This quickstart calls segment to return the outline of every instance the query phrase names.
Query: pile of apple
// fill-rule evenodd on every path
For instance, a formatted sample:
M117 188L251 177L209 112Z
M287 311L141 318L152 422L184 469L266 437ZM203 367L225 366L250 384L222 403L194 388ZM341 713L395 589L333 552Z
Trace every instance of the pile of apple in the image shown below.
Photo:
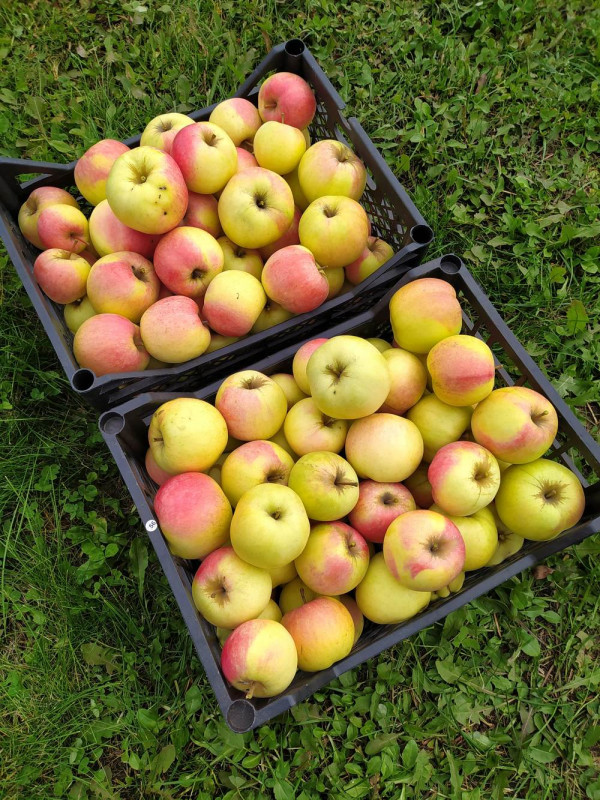
M562 464L542 458L556 437L558 422L554 406L538 392L524 387L494 388L496 363L486 342L461 332L461 308L453 286L442 280L427 277L404 285L390 299L390 313L394 342L347 335L312 340L299 347L293 360L292 372L268 375L249 369L229 376L220 386L214 404L181 396L157 408L150 423L146 470L158 487L153 508L173 555L202 561L193 579L193 598L200 613L215 627L223 647L221 664L226 680L249 696L268 697L285 690L299 670L322 670L348 655L362 633L363 617L377 624L398 624L423 610L433 599L460 590L467 572L498 564L521 549L524 540L549 540L576 523L584 511L584 493L578 478Z
M185 362L317 307L340 292L347 281L355 285L379 268L394 253L390 245L373 236L366 212L359 202L366 185L365 165L347 146L333 139L310 143L309 127L317 109L311 86L298 75L283 72L272 75L259 87L258 108L246 99L233 98L216 105L208 121L195 123L186 115L171 112L150 121L136 149L109 138L94 144L78 161L73 174L79 191L94 208L88 220L73 197L63 189L45 186L34 190L18 214L22 234L42 252L34 263L34 276L47 297L64 306L65 323L74 334L74 354L78 364L100 376Z

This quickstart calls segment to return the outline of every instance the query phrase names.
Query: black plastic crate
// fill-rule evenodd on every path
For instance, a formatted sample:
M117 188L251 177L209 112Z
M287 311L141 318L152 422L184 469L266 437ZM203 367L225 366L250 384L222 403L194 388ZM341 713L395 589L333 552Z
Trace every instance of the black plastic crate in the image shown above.
M73 337L64 322L62 308L47 298L34 280L32 270L38 251L21 234L17 224L18 209L34 189L47 184L69 189L73 187L75 162L65 165L16 159L0 159L0 236L73 388L98 409L105 410L143 391L164 391L185 388L188 382L216 378L255 358L257 353L267 355L283 345L309 337L312 331L342 319L350 318L372 306L375 299L382 294L385 276L390 268L405 265L406 269L419 264L434 236L432 231L363 129L357 119L344 117L344 103L310 52L300 40L291 40L274 48L235 93L236 97L245 97L256 103L259 82L272 71L287 71L299 74L309 82L317 99L317 111L310 128L313 139L334 138L349 144L362 159L367 169L367 185L361 201L372 222L373 233L389 242L395 250L394 256L373 275L354 288L326 302L316 310L296 316L263 332L249 335L237 342L214 352L168 368L107 375L98 378L91 370L79 368L72 351ZM196 121L208 119L214 105L188 115ZM19 183L19 175L41 174L40 178ZM139 144L140 135L124 141L129 147Z
M494 351L497 359L497 385L525 385L542 393L555 405L559 420L559 430L553 446L554 456L575 471L585 488L586 504L584 515L578 524L551 541L542 542L526 541L523 549L498 566L469 573L460 592L433 602L421 613L407 622L392 626L379 626L366 621L363 634L348 656L328 669L312 674L299 672L286 692L271 699L246 700L241 692L228 686L220 670L220 648L213 627L195 610L190 588L198 564L172 556L154 518L152 507L156 487L144 470L144 457L148 445L147 430L152 415L158 406L180 394L159 393L145 394L105 413L100 419L100 428L128 488L174 594L208 678L229 726L236 731L245 731L264 723L300 702L341 674L373 657L551 555L582 540L600 530L600 447L584 428L501 318L486 295L458 257L449 255L406 272L371 311L320 333L328 337L349 333L366 337L383 336L391 340L388 305L391 295L402 285L418 278L435 277L447 280L455 287L464 311L463 332L483 337ZM251 367L264 373L291 372L291 361L300 343L256 362ZM199 387L185 395L213 401L221 381Z

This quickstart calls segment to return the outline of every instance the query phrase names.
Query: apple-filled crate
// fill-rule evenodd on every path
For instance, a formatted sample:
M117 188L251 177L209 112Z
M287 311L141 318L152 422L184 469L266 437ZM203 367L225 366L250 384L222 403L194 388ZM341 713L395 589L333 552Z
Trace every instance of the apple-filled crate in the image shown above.
M105 138L91 148L76 162L66 165L14 159L0 159L0 235L73 388L102 411L143 391L185 389L190 378L215 378L256 357L309 337L314 330L366 311L384 291L389 269L418 265L434 235L357 120L344 117L344 103L305 45L296 39L275 47L229 100L189 114L165 114L149 122L145 132L122 143ZM19 176L42 175L21 183Z
M188 393L147 393L103 413L99 425L152 542L227 723L235 731L249 730L285 711L334 679L551 555L590 536L600 529L600 449L503 321L459 257L449 255L405 272L397 269L392 287L368 310L211 383L201 381Z

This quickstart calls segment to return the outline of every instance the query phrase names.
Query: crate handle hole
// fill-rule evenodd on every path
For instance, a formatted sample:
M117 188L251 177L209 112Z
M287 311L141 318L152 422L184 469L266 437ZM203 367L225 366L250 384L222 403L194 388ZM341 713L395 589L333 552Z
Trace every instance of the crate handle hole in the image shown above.
M123 430L125 423L124 417L120 414L115 412L107 412L100 418L100 427L103 433L113 435L117 435Z
M246 700L238 699L232 703L227 712L227 721L232 730L236 732L246 732L252 727L255 717L255 710L253 704Z
M85 369L77 369L73 375L71 380L72 386L77 392L86 392L93 386L96 376L91 370Z
M448 274L455 274L459 272L461 267L461 260L456 256L452 254L444 256L441 260L440 266L443 271Z
M410 231L411 238L415 243L423 245L429 244L434 239L433 230L427 225L423 224L419 224L412 227Z
M306 48L302 40L298 39L293 39L286 42L285 47L285 51L288 55L297 57L303 54Z

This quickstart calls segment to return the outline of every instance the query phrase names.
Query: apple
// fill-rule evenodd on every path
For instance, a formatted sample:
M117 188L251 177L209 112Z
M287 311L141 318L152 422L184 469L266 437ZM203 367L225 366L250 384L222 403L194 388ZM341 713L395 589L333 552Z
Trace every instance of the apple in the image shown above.
M434 345L447 337L459 334L462 326L462 311L454 289L450 283L436 278L423 278L411 282L402 287L395 293L390 301L390 316L394 338L400 347L414 353L428 353Z
M231 375L222 382L216 396L215 405L226 421L229 433L240 440L247 441L258 439L268 439L275 435L283 424L287 411L287 402L284 392L278 384L266 375L253 370L244 370Z
M353 422L350 426L345 445L346 457L361 478L367 478L384 483L397 483L409 477L420 464L423 454L423 442L418 428L409 420L394 414L377 413Z
M211 194L221 191L237 170L237 153L236 146L224 130L212 122L197 122L179 131L174 139L171 152L173 158L179 167L189 190L201 194Z
M308 672L316 672L323 669L327 669L334 663L346 657L353 647L355 631L353 619L347 608L337 599L330 597L319 597L285 614L281 623L292 634L298 653L298 668Z
M238 159L236 173L240 172L251 167L257 167L259 166L257 161L253 154L241 147L236 147Z
M219 199L218 207L220 221L226 236L235 243L245 248L257 249L276 242L289 228L294 216L294 200L291 190L285 180L274 172L258 167L246 169L234 175L225 187Z
M273 588L285 584L287 584L292 581L297 577L297 572L293 561L280 567L274 568L268 570L271 576Z
M204 297L207 288L213 278L223 270L224 261L223 252L217 240L209 233L199 228L188 226L179 226L163 236L157 246L154 255L154 265L156 273L163 284L175 294L182 295L198 300Z
M63 313L65 322L70 331L75 334L83 322L95 315L95 311L88 298L84 296L65 305Z
M207 288L204 298L203 313L210 326L215 332L227 336L239 337L248 334L258 319L266 303L266 296L260 281L251 274L237 270L230 270L222 272L214 277Z
M223 254L223 270L237 270L249 273L258 280L260 280L263 268L263 260L260 254L257 250L247 249L240 247L223 235L217 240Z
M349 595L344 594L336 598L345 606L350 613L352 617L354 625L354 645L357 642L362 634L364 627L364 617L355 600Z
M238 341L239 337L228 337L220 335L221 334L211 333L211 339L209 345L206 350L205 353L209 354L223 348L228 346Z
M465 556L464 571L472 571L487 565L497 548L498 544L498 534L493 514L489 508L485 507L470 516L457 516L446 514L441 508L434 504L430 510L443 514L454 523L460 532L465 544Z
M90 272L90 265L84 258L77 254L67 250L52 248L39 254L34 263L33 276L46 295L56 303L67 304L81 299L85 296L87 279Z
M470 516L486 506L494 499L500 485L500 472L496 459L488 450L477 444L465 441L458 441L444 446L437 452L428 469L428 478L432 488L432 495L435 503L442 508L444 513L456 516Z
M349 424L346 420L340 420L329 417L320 411L312 398L308 397L297 402L288 412L284 422L284 433L292 449L300 456L317 451L327 451L335 453L339 453L344 446Z
M359 157L346 145L336 140L326 139L317 142L307 149L302 157L298 169L298 177L303 193L310 202L325 196L345 196L358 201L364 192L366 181L366 169Z
M282 426L277 432L274 436L270 437L269 441L279 445L283 449L291 456L294 461L298 460L297 459L297 454L293 450L287 441Z
M177 226L183 218L186 211L188 200L188 191L183 177L177 164L171 156L154 147L141 146L119 156L111 169L106 186L106 198L113 212L119 220L129 227L147 234L162 234Z
M289 474L293 466L294 462L287 452L277 445L271 442L263 440L255 440L243 444L228 455L223 465L221 478L224 492L232 506L235 507L244 493L255 486L265 483L287 485Z
M309 453L301 457L294 465L289 476L288 485L301 499L311 520L326 522L341 519L349 513L356 504L359 495L358 478L350 463L340 456L334 453L321 451Z
M402 514L392 522L386 533L383 544L383 553L386 565L395 579L404 586L415 591L435 592L445 586L463 570L465 559L465 544L456 525L440 513L420 509Z
M352 263L345 266L345 273L348 280L353 284L358 284L374 273L394 255L394 251L392 247L384 241L373 236L369 236L365 247L360 255Z
M326 338L317 338L304 343L297 351L293 359L292 369L294 378L301 391L308 395L311 393L306 372L308 362L313 353L324 343L329 340Z
M40 239L37 227L40 214L45 208L54 205L69 205L79 210L78 204L73 196L63 189L49 186L43 186L32 191L28 198L21 206L18 215L18 225L24 237L40 250L45 248Z
M218 200L211 194L200 194L193 192L189 192L187 209L180 224L187 227L194 227L204 230L217 239L222 235L222 230L218 214Z
M339 521L320 524L313 526L304 550L294 561L299 576L308 587L319 594L332 595L344 594L355 588L363 578L367 570L369 562L369 549L366 541L353 527Z
M121 251L132 251L149 259L153 256L155 249L160 237L156 235L143 233L130 228L121 222L112 211L107 200L101 200L93 210L89 220L89 235L93 246L100 257Z
M221 102L215 106L210 115L209 122L218 126L226 133L236 146L240 146L244 141L252 142L261 125L261 118L257 108L247 99L235 97Z
M44 207L39 214L37 225L37 234L44 249L59 249L79 253L89 246L89 228L87 219L81 211L69 204L55 204Z
M274 120L304 130L311 122L316 112L316 100L313 92L309 85L303 78L296 74L284 71L275 73L265 80L259 89L258 100L258 107L261 119L265 122Z
M472 431L476 441L505 462L522 464L531 462L543 456L550 447L557 433L558 427L558 418L552 403L539 393L526 387L515 386L502 388L493 391L475 409L471 423Z
M143 315L140 322L141 337L147 350L155 358L168 364L178 364L200 356L205 352L210 341L210 332L200 318L198 307L192 298L177 295L162 299L152 305Z
M421 398L406 414L407 418L417 426L422 436L424 444L424 460L430 463L440 448L452 442L459 440L469 426L473 412L472 406L459 407L444 403L435 394L428 394Z
M368 238L368 220L364 209L353 198L327 195L313 201L303 213L299 225L299 236L301 244L312 252L317 262L325 268L343 267L355 260L363 250Z
M311 252L301 245L292 245L276 251L265 263L261 277L263 287L268 297L292 313L302 313L313 310L326 301L329 291L329 285L324 273L317 264Z
M388 350L392 349L392 345L390 343L383 339L375 337L376 338L367 338L366 340L377 348L382 353Z
M273 599L271 599L261 614L256 617L257 620L271 620L277 622L281 622L282 617L282 613L277 604ZM225 642L234 631L230 629L217 627L215 629L222 648L224 646ZM247 623L242 623L243 625Z
M265 261L276 252L291 245L299 245L300 243L298 232L298 227L302 212L298 207L295 207L293 219L287 231L278 239L275 242L260 248L260 254L264 261Z
M123 251L105 256L96 261L90 271L87 281L87 295L97 313L110 313L119 314L138 324L144 312L158 299L160 283L151 262L135 252Z
M216 626L233 629L245 621L255 619L265 608L269 602L272 589L270 576L267 571L247 563L236 554L232 547L221 547L212 552L203 560L194 577L192 584L192 595L196 608L208 622Z
M430 350L427 359L427 368L431 376L433 389L438 398L449 405L464 406L480 402L490 394L494 387L495 367L493 354L485 342L473 336L467 335L455 335L443 339Z
M251 333L261 332L292 318L294 314L273 301L267 298L267 301L262 311L251 329Z
M78 189L83 196L91 205L96 206L106 198L106 182L112 166L117 158L124 153L129 151L129 147L122 142L112 139L104 139L91 146L76 163L74 170L74 179ZM121 249L131 249L129 248L117 248Z
M99 377L106 374L141 371L147 367L150 357L144 347L138 326L124 317L117 314L96 314L82 323L75 334L73 344L73 350L75 358L80 367L89 369Z
M451 593L456 593L463 587L465 579L465 572L463 571L446 586L434 593L432 593L432 599L448 597Z
M258 130L254 138L254 155L260 167L271 170L280 175L287 174L297 167L306 150L306 142L302 131L295 127L278 121L266 121Z
M163 151L168 154L171 154L173 142L178 132L185 127L193 125L194 121L188 116L177 112L170 112L158 116L154 118L148 123L141 136L140 141L140 146L151 146Z
M158 466L150 448L148 448L145 457L145 469L149 476L159 487L172 477L172 474Z
M404 484L411 493L418 507L427 509L433 504L433 500L431 488L427 475L428 471L428 464L423 461L412 474L404 480Z
M576 475L563 465L547 459L541 458L529 463L511 466L503 473L500 486L495 502L496 511L501 521L510 531L529 540L540 541L551 539L577 523L582 516L585 508L585 496L581 484Z
M318 597L318 593L312 591L299 577L295 577L282 587L279 599L279 606L283 615L296 608Z
M489 509L493 515L497 530L498 536L498 544L494 553L486 565L489 567L498 565L520 551L525 541L523 537L518 535L513 532L500 520L495 507L495 503L490 504Z
M226 422L218 410L207 402L195 398L179 397L164 403L154 412L149 426L148 435L149 444L155 460L159 467L173 474L178 474L183 472L206 471L216 462L226 447L228 435Z
M296 168L289 173L283 176L291 189L296 207L302 212L311 204L304 194L300 185L298 175L298 169Z
M174 555L188 559L203 559L211 552L224 545L228 538L232 514L231 507L225 495L217 483L210 476L196 472L189 472L173 476L160 486L154 500L154 509L162 532Z
M306 374L311 394L318 408L324 413L336 419L357 419L374 413L380 407L388 395L391 387L391 381L386 359L375 347L360 337L348 335L340 335L330 339L317 348L310 357L306 369ZM294 374L298 383L302 387L294 369Z
M357 587L355 592L356 602L363 615L372 622L383 625L396 624L406 621L426 608L431 599L431 591L416 591L400 584L391 573L386 564L383 553L379 552L372 557L365 577Z
M398 348L390 348L383 351L383 356L387 362L391 383L390 391L380 410L399 415L403 414L420 400L425 390L427 381L427 371L416 355Z
M285 565L296 559L304 549L310 533L310 523L300 498L287 486L276 483L261 483L246 491L239 500L235 508L230 530L231 543L235 551L244 561L267 570Z
M306 395L299 387L292 374L284 373L275 373L270 376L282 389L286 397L288 410L301 400L305 399Z
M359 498L356 504L349 514L349 523L368 541L382 544L386 532L389 526L394 519L402 514L416 509L416 503L409 490L400 483L382 483L371 480L362 480L359 486Z
M235 688L245 693L246 699L272 697L285 691L294 679L297 670L298 662L296 647L293 637L279 621L261 618L247 621L238 626L225 641L221 657L221 667L226 680Z

